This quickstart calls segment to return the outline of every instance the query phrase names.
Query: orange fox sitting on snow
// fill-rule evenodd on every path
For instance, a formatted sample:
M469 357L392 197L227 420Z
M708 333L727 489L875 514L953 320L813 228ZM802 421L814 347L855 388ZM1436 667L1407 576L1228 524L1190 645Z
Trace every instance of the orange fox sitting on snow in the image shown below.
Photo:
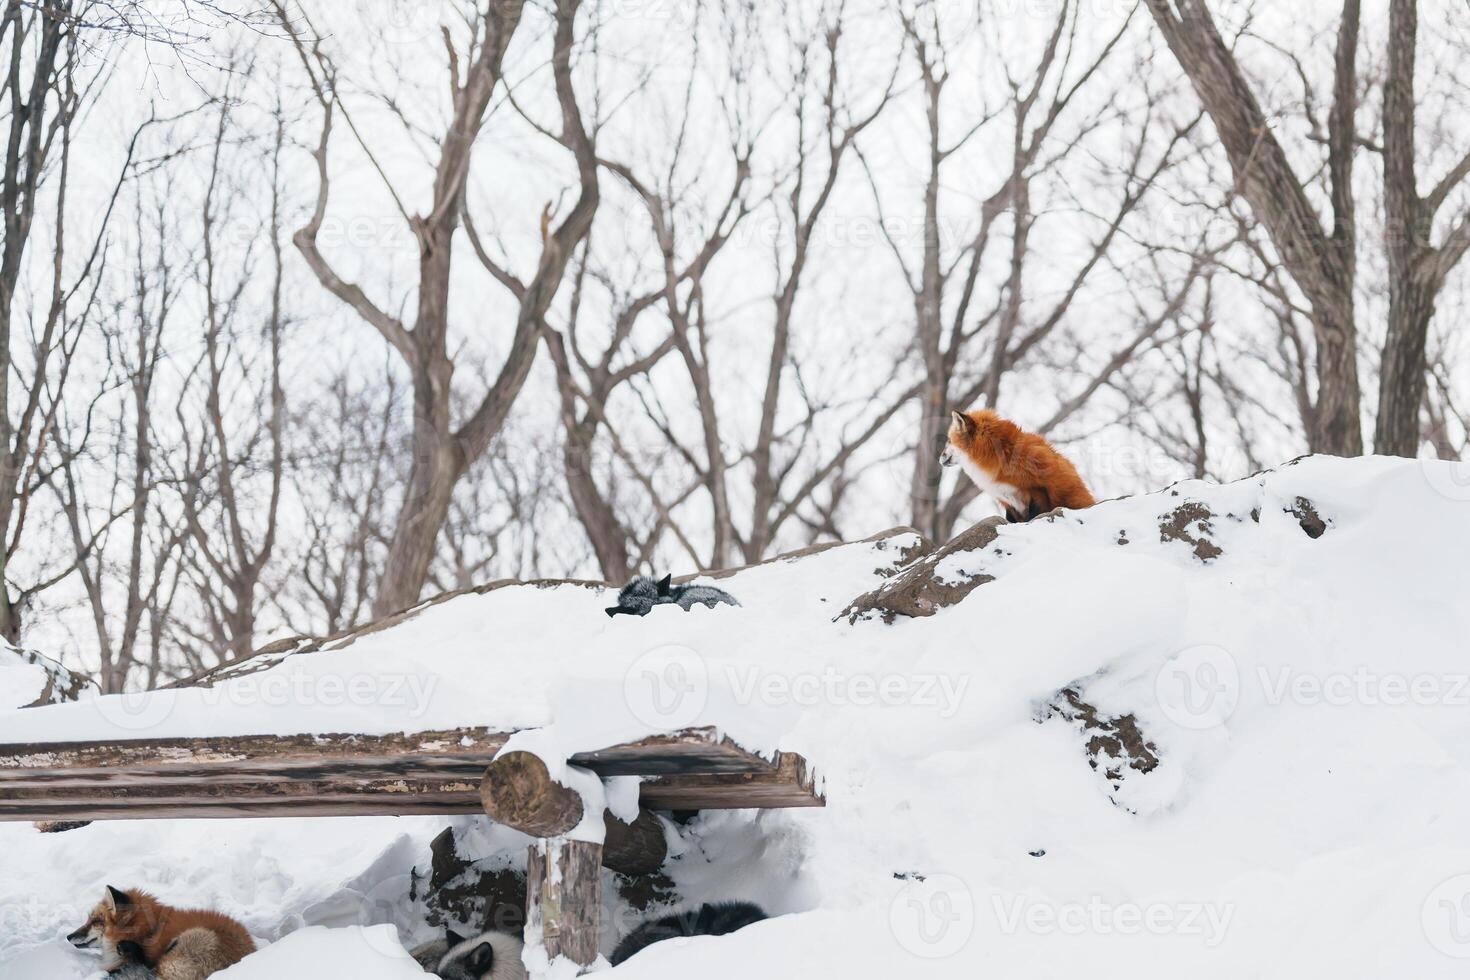
M1079 509L1091 506L1096 502L1071 463L1053 448L1044 437L1027 432L990 410L981 410L968 413L953 412L947 445L940 458L944 466L960 465L980 489L995 497L1001 504L1009 522L1024 522L1058 507Z
M100 948L103 955L103 969L110 972L131 964L146 966L160 980L200 980L237 962L257 948L244 927L234 919L213 911L181 909L167 906L141 890L121 890L108 886L103 900L92 910L86 922L67 938L77 948Z

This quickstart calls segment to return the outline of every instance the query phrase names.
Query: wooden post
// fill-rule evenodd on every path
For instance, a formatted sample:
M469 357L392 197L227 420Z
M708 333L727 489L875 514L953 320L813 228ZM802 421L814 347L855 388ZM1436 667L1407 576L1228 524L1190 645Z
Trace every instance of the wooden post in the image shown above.
M597 960L601 902L600 870L603 847L596 843L562 839L541 840L529 848L527 866L527 931L533 935L539 930L548 960L563 955L584 968Z

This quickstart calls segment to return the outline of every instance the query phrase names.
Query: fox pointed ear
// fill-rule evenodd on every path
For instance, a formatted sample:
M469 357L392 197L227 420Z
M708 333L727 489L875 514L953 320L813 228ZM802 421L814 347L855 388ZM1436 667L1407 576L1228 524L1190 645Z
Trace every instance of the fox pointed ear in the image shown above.
M465 941L465 937L460 935L452 929L446 929L446 941L451 948L459 945Z
M124 892L110 885L106 886L105 903L109 911L115 912L119 910L128 908L132 903L132 899Z
M477 946L468 953L465 958L466 964L473 975L482 977L490 973L494 965L495 954L491 943L487 941Z
M968 416L957 410L952 410L951 414L953 427L957 428L961 432L970 432L974 427L974 421Z
M671 573L666 575L657 582L657 590L659 595L664 596L669 595L671 591Z

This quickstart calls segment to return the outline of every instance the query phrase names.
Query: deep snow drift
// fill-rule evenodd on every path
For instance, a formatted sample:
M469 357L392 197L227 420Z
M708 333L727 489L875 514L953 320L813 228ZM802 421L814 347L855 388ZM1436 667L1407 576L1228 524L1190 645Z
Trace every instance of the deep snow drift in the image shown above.
M987 549L945 557L934 572L950 583L991 575L959 604L920 619L833 621L853 598L882 584L910 540L895 537L754 568L720 581L743 605L607 619L610 593L582 588L510 588L452 599L340 650L301 655L211 689L0 711L0 742L259 732L420 730L461 725L542 726L569 753L663 729L713 723L752 749L801 751L822 776L826 809L707 813L678 831L667 870L682 903L748 898L778 916L730 936L656 945L618 969L629 980L683 977L1101 976L1463 976L1470 946L1470 470L1449 463L1313 458L1223 487L1194 483L1023 526L1003 527ZM370 980L416 975L385 928L354 929L392 922L405 942L431 938L408 887L433 835L452 822L468 851L520 863L526 838L469 817L111 823L43 837L26 825L0 825L0 973L8 979L84 977L97 961L67 950L62 939L107 884L148 887L168 902L209 905L238 916L264 941L287 940L220 976L318 979L329 970ZM1089 766L1086 732L1051 709L1067 687L1103 716L1131 716L1159 761L1115 780ZM640 918L606 888L604 952Z

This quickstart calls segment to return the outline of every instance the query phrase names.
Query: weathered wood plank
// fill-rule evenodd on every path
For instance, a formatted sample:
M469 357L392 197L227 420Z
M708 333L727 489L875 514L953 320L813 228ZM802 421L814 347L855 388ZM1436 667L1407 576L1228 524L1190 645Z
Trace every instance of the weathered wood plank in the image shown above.
M779 753L774 769L763 773L719 774L692 774L675 778L662 778L645 782L640 788L640 802L651 809L695 809L787 808L825 805L825 801L816 790L815 781L805 760L795 753Z
M33 795L33 789L7 786L0 790L0 821L141 819L148 818L215 818L245 816L454 815L485 813L476 781L425 781L412 792L374 789L374 782L309 784L298 793L279 790L273 784L243 784L236 795L211 795L175 785L116 787L88 787L63 793ZM726 777L677 776L650 781L640 786L640 805L650 810L669 809L787 808L825 805L813 792L810 782L797 782L790 765L744 778L732 786ZM327 797L326 786L336 787Z
M268 770L297 764L320 765L326 760L347 764L361 760L377 761L407 757L435 757L493 756L511 735L476 727L405 734L367 735L337 733L282 736L270 735L0 744L0 780L14 777L16 770L51 769L102 771L120 768L230 765L242 770Z
M0 746L0 820L101 819L188 817L438 814L484 813L479 788L483 774L509 735L478 728L391 736L343 735L160 740L132 743L67 743ZM649 809L820 806L803 765L783 757L775 766L706 728L648 737L637 742L576 755L569 761L601 775L657 776L641 786L641 803Z
M179 738L114 742L0 743L0 785L81 778L121 779L140 774L170 774L187 781L218 773L289 774L299 769L320 776L373 769L382 777L432 771L478 778L512 733L472 729L373 736L341 734L286 736L251 736L193 739ZM570 761L601 776L673 774L683 772L759 772L770 764L721 736L711 727L647 737L639 741L575 755Z

